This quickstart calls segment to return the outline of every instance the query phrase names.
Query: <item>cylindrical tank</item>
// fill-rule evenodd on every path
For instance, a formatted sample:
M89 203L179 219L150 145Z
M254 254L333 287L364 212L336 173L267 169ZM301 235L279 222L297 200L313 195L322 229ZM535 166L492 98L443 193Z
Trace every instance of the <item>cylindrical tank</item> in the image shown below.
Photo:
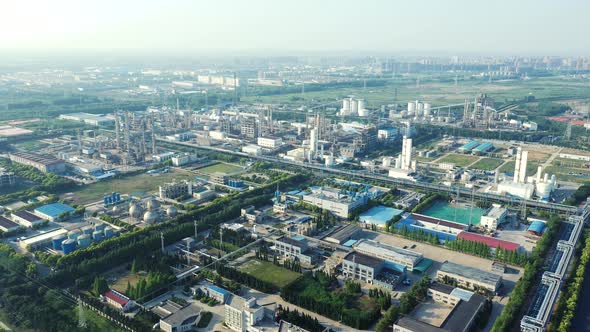
M81 231L79 230L73 230L69 232L68 233L68 238L71 239L75 240L81 235Z
M154 199L149 199L148 201L147 199L146 206L147 210L154 210L158 208L159 208L160 205L158 201Z
M353 114L358 114L358 109L359 109L358 105L358 101L355 99L351 99L350 104L350 112Z
M146 223L155 223L158 217L157 213L156 213L153 211L147 211L143 216L143 221Z
M553 186L549 183L547 183L541 182L536 185L536 193L538 197L542 200L547 200L550 196L551 191Z
M407 111L408 113L413 112L415 111L416 105L414 102L409 102L407 106Z
M121 211L119 207L119 206L116 205L112 207L111 212L114 214L119 214Z
M93 230L92 226L86 226L81 228L83 234L90 235L92 234Z
M365 109L359 109L358 115L361 117L368 117L370 114L369 110Z
M92 239L97 242L99 242L103 240L104 239L104 235L102 231L98 230L100 231L94 231L92 234Z
M106 238L110 238L114 236L114 231L112 227L108 226L106 227L105 227L104 231L103 231Z
M166 213L168 217L175 217L177 215L177 211L176 207L172 206L170 206L166 209Z
M138 205L134 203L131 203L130 206L129 211L129 215L133 218L137 219L140 218L143 212L143 209Z
M92 238L91 235L86 234L82 234L84 235L79 236L77 241L80 248L84 248L89 246L92 242Z
M72 252L76 249L77 244L76 240L72 239L65 239L61 244L62 249L64 254L68 254Z
M99 223L101 224L97 224L94 226L94 230L97 231L103 231L105 229L106 225L107 224Z
M345 112L350 111L350 100L349 98L345 98L343 99L342 108Z
M325 157L325 166L330 167L332 167L334 164L334 157L331 155Z
M364 99L359 99L357 100L358 106L357 106L358 108L359 113L360 111L365 109L365 103ZM360 116L360 113L359 114Z
M52 248L55 250L62 250L62 242L67 239L67 236L63 235L58 235L60 236L53 237L52 240Z

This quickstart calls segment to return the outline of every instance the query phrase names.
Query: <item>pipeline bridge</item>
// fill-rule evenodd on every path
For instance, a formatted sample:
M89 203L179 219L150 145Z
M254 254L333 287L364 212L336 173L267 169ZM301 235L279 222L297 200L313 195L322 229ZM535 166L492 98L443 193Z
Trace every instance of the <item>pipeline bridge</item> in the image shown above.
M479 192L465 187L451 186L393 178L383 175L371 173L366 171L346 170L327 167L321 164L306 163L290 161L268 156L247 154L247 153L208 146L204 146L192 143L175 141L161 138L157 138L157 141L204 150L228 154L246 158L254 159L297 167L306 168L315 171L373 180L379 182L404 188L409 188L453 195L485 201L507 204L513 206L523 206L570 215L578 213L579 209L576 207L562 204L532 200L508 195L503 195L492 193Z

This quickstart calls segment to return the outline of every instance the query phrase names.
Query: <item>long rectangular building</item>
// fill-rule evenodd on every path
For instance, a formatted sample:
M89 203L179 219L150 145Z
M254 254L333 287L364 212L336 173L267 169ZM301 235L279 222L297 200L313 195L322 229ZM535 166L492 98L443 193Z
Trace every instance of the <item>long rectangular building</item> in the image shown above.
M442 282L454 281L460 287L472 290L482 289L494 293L498 290L502 282L502 277L498 275L471 267L445 261L437 272L437 279Z
M344 218L348 218L350 212L355 209L368 203L368 197L363 194L352 194L343 193L340 189L323 187L313 187L311 193L303 196L303 202L307 203L329 211L338 216Z
M414 267L423 259L423 254L393 246L392 246L371 240L360 240L352 247L359 253L374 257L406 267L408 271L413 271Z
M34 167L42 172L47 173L53 173L60 174L65 172L65 162L50 155L29 153L27 152L16 152L10 154L10 160L17 163Z

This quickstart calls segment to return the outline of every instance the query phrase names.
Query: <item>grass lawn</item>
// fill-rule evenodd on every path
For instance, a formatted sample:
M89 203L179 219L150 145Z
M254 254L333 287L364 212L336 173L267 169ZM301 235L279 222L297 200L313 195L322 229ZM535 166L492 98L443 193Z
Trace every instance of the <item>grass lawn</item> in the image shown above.
M136 274L129 273L117 279L117 281L111 285L109 286L113 289L121 293L126 293L128 282L131 286L135 286L139 281L142 277L145 277L145 273L140 272L138 273L134 273Z
M480 169L486 171L491 171L495 169L499 166L504 162L502 159L490 158L485 158L481 159L471 166L471 168Z
M88 330L97 331L105 331L120 332L124 331L117 326L113 323L106 319L100 316L93 311L86 308L83 309L86 320L87 327ZM78 318L78 308L76 305L76 309L73 310L73 314Z
M512 174L514 173L515 165L515 161L510 161L503 165L499 170L500 173L507 173ZM535 162L528 161L527 164L527 173L526 171L527 176L531 176L535 174L537 170L539 163Z
M252 260L245 263L240 267L240 270L264 281L269 282L276 286L281 288L298 278L301 274L291 271L279 266L274 265L272 262L268 262L257 260Z
M218 172L229 174L235 173L242 170L242 167L236 165L224 163L219 163L215 164L198 169L198 171L202 172L203 173L210 174Z
M450 163L454 164L459 167L464 167L478 160L481 157L464 154L449 154L439 160L438 159L438 163Z
M195 178L194 175L188 172L179 170L174 170L173 172L160 174L142 174L116 179L103 181L84 186L75 192L72 196L75 204L84 204L94 202L102 199L104 194L116 191L125 194L129 194L135 192L154 192L158 190L159 185L169 182Z
M548 173L551 177L554 173L559 181L566 181L570 182L581 183L590 182L590 169L584 170L577 168L571 168L560 166L550 166L545 168L544 173Z

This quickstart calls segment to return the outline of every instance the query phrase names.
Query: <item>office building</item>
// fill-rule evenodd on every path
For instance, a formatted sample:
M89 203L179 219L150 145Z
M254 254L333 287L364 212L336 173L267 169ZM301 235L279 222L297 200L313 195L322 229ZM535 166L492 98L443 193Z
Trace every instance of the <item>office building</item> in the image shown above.
M345 277L356 280L359 280L366 283L372 284L383 267L385 262L383 260L355 252L352 252L345 256L342 262L342 272Z
M258 304L255 298L245 299L236 295L232 295L224 307L224 315L225 313L224 321L227 327L234 331L241 332L257 332L262 331L256 325L263 320L265 315L264 308Z
M504 208L500 205L494 203L491 208L481 217L480 221L480 225L488 229L488 230L495 231L497 228L497 226L505 222L508 213L506 208Z
M16 180L15 175L13 172L9 172L5 170L1 169L0 170L0 187L10 186L14 184Z
M274 249L278 252L280 256L285 258L298 260L302 263L309 265L312 265L314 262L314 258L309 247L305 241L303 237L299 236L292 238L285 236L283 236L274 241Z
M199 306L195 304L188 304L182 307L174 303L169 303L164 306L160 306L160 309L165 312L169 312L168 315L160 319L160 330L167 332L177 332L194 331L201 317L201 310Z
M269 149L275 149L281 146L282 144L282 140L281 138L273 137L258 137L257 140L257 144L261 147Z

